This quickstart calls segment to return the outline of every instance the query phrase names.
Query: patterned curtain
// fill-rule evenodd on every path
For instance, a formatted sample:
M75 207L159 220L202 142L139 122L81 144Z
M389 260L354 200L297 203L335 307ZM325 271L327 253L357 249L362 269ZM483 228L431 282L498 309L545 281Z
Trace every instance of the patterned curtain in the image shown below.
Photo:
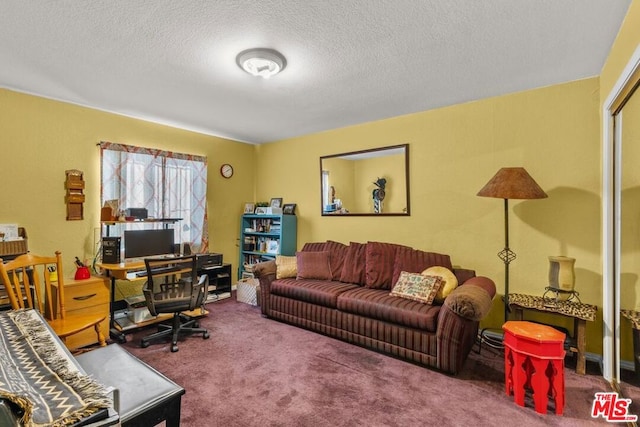
M177 153L108 142L101 142L101 205L107 200L118 200L121 209L132 208L146 208L150 217L158 219L163 218L182 218L175 226L176 242L190 243L193 252L200 253L208 252L209 241L208 236L208 222L206 204L207 178L207 161L206 157Z

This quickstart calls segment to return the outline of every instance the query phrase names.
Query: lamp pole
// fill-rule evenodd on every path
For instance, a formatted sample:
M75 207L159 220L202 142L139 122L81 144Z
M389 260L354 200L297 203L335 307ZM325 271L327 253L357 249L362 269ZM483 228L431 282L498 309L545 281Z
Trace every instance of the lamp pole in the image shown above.
M505 266L505 289L504 302L505 306L504 313L504 322L508 321L509 311L510 313L509 302L509 264L516 258L516 254L509 248L509 224L508 203L508 199L504 197L504 212L505 234L505 246L503 250L497 254L501 260L502 260Z

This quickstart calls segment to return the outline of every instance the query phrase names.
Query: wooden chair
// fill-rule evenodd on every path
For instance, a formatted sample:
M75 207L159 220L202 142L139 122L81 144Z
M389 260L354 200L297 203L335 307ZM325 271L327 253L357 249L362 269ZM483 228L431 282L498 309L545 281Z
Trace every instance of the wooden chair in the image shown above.
M40 312L55 332L64 342L67 337L78 333L90 328L94 328L101 346L106 346L105 336L100 332L100 325L107 317L103 314L68 314L65 311L64 278L61 253L57 250L54 257L37 256L30 253L19 256L5 264L0 260L0 277L6 289L12 308L17 309L31 308Z

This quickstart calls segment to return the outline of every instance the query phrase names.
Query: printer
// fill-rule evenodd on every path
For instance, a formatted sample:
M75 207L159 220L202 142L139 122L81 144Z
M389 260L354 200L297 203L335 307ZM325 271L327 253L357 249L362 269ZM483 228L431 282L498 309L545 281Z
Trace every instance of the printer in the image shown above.
M223 258L222 254L216 253L207 253L205 254L197 254L196 256L197 266L197 270L204 270L212 268L221 266L223 262L222 260Z

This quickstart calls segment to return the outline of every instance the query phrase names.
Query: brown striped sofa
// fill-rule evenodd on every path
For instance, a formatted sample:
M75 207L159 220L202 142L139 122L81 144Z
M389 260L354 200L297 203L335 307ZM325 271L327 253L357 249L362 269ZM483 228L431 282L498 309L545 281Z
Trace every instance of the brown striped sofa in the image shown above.
M496 287L490 278L476 276L473 270L454 268L448 255L426 252L395 244L376 242L342 244L338 242L307 243L297 255L298 269L297 277L277 278L276 261L263 262L253 267L260 284L260 303L263 316L301 327L451 374L457 374L461 369L477 337L479 322L490 310ZM395 282L401 271L420 272L431 266L443 266L453 271L460 284L445 299L443 303L430 305L390 295L391 284ZM328 253L329 276L301 277L301 260L310 257L303 252Z

